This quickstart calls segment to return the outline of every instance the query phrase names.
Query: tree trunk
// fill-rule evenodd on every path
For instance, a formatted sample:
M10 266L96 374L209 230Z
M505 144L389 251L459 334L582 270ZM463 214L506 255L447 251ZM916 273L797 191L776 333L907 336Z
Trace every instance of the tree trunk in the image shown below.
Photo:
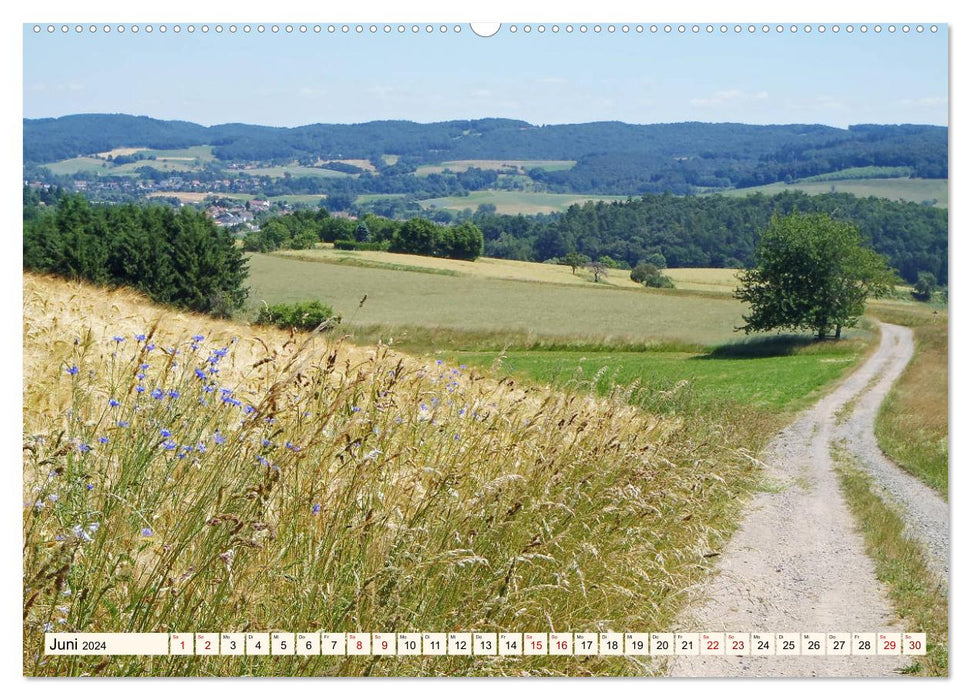
M821 326L818 330L817 336L817 340L823 340L825 337L825 332L826 328Z
M840 339L841 335L841 330L842 326L838 323L836 327L835 337L836 339Z

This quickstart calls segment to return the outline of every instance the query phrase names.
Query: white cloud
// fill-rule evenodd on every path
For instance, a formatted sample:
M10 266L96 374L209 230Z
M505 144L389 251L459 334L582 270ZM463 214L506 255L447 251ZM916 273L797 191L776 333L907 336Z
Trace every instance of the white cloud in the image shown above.
M731 105L738 105L756 102L763 102L769 99L768 91L748 92L737 89L725 90L717 91L706 97L698 97L690 99L690 105L698 107L709 107Z

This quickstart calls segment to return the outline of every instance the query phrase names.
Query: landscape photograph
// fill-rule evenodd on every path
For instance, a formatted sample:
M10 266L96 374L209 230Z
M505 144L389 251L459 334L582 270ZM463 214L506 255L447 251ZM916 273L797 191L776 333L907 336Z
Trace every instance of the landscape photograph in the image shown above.
M872 678L949 677L949 29L946 24L354 23L98 23L23 24L22 205L22 672L24 677L438 677Z

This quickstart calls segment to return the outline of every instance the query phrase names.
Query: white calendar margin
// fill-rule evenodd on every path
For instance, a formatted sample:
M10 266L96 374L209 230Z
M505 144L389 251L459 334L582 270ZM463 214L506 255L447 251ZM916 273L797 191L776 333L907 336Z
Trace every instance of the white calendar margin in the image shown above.
M7 94L18 95L11 103L7 133L18 137L8 140L6 164L19 175L21 154L22 39L19 24L32 21L99 20L149 22L213 21L223 18L233 21L448 21L561 22L606 21L684 22L688 21L885 22L914 19L947 22L957 16L949 1L925 0L916 11L912 2L890 0L860 8L843 0L817 0L809 6L772 2L735 2L728 6L715 0L697 0L692 3L636 5L625 0L599 0L590 3L508 0L462 4L441 0L413 0L407 4L383 0L321 6L305 2L276 1L271 7L256 5L245 8L221 0L204 4L187 0L170 0L163 6L114 1L80 3L63 0L50 0L42 5L14 3L16 16L4 23L8 41L3 42ZM777 700L781 689L789 700L817 699L819 690L860 692L860 683L846 680L827 681L824 686L767 679L734 681L733 690L743 690L748 698ZM0 637L3 679L23 683L24 696L30 691L21 670L23 642L19 611L7 604L7 633ZM462 683L462 700L496 700L495 691L516 697L535 694L537 687L524 684L528 681L503 681L501 689L487 678ZM455 699L456 685L425 680L391 680L383 683L389 692L421 690L422 700ZM7 293L2 295L5 321L20 317L20 271L16 269L17 255L5 256L8 274L1 276ZM20 464L20 455L8 446L19 446L21 415L17 415L17 401L0 406L0 429L8 448L9 464ZM22 594L19 573L22 567L19 547L8 546L3 590L5 601L19 600ZM595 689L590 683L609 683L611 692L636 681L621 679L587 679L568 688L561 680L555 689L564 698L587 696ZM58 683L97 682L99 698L129 700L134 687L128 682L100 682L96 679L58 679ZM952 665L963 645L958 629L966 629L966 609L952 597L950 642ZM243 679L220 679L233 685L234 700L265 700L266 686L261 683L242 683ZM881 700L897 698L913 699L913 679L880 684ZM706 694L714 690L719 680L677 680L677 691ZM954 323L950 348L956 358L960 349L971 349L966 326ZM955 40L951 45L952 65L971 65L971 51ZM2 511L6 532L21 532L20 511L8 507ZM161 683L149 679L139 681L138 691L151 700L165 692ZM192 688L202 694L214 691L211 680L180 679L178 689ZM16 373L8 373L0 386L9 395L20 395L21 390ZM971 265L959 241L950 240L951 268L958 260ZM967 560L954 556L952 563L953 580L966 580ZM19 191L3 191L6 212L15 214L19 206ZM961 385L966 373L957 362L948 367L955 387ZM968 398L952 392L952 407L967 416ZM952 510L952 532L967 521L966 508ZM951 111L955 115L963 101L956 82L952 82ZM961 286L952 291L953 309L966 308ZM964 218L954 218L960 206L949 209L951 230L959 230ZM964 464L968 449L952 451L952 464ZM946 697L958 684L937 684L934 691ZM332 679L351 693L358 679ZM286 679L287 688L313 683L314 679ZM959 489L964 493L962 480L953 479L951 503ZM962 201L961 193L955 189L951 201ZM971 26L958 23L963 37ZM953 439L952 448L961 442Z

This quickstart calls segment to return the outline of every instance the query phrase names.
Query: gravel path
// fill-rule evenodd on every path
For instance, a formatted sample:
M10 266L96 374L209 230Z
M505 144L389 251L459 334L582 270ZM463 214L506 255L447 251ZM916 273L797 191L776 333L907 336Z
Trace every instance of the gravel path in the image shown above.
M934 492L906 476L880 453L873 435L873 420L886 393L913 353L912 333L906 328L881 323L881 341L875 352L860 368L776 437L765 453L767 489L754 497L742 524L721 555L720 572L695 592L678 629L695 632L859 632L904 631L902 622L896 619L882 583L878 581L854 520L843 499L830 456L831 441L845 439L848 447L905 509L915 535L927 545L930 556L946 582L948 547L947 506ZM692 677L889 676L911 661L906 657L796 657L674 657L668 667L669 675ZM849 403L852 408L841 423L836 414Z

